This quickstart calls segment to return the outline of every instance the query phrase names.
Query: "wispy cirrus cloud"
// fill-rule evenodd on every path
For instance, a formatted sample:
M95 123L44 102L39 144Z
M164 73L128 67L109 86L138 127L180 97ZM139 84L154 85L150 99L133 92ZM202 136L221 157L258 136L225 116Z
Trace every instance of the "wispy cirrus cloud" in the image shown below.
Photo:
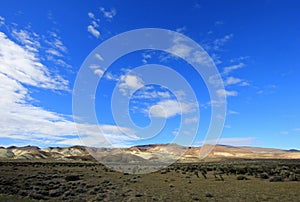
M225 37L215 39L213 42L212 48L215 50L220 50L220 48L224 46L227 42L233 38L233 34L228 34L224 36Z
M228 113L230 115L236 115L241 114L239 112L232 110L228 110L227 114Z
M48 37L23 29L8 29L13 31L9 35L0 31L0 92L1 96L0 109L0 124L6 127L0 127L0 138L12 139L11 143L24 144L31 144L43 146L56 145L69 145L73 143L80 143L74 123L71 119L70 115L62 114L52 111L46 109L41 106L37 106L34 104L37 100L31 95L31 88L33 87L38 90L69 93L69 81L64 78L55 70L44 64L44 60L50 57L43 58L42 51L49 48L48 43L52 42L53 50L58 51L52 53L45 51L45 55L50 54L62 57L56 52L64 53L68 51L56 33L51 33ZM103 137L107 137L112 141L111 143L120 145L125 144L129 141L136 138L133 132L126 128L121 128L122 131L126 131L126 136L120 131L120 127L113 125L101 125L84 123L77 123L81 128L85 128L81 138L85 144L99 143L103 142ZM49 62L52 62L51 57Z
M68 81L64 79L59 75L51 75L47 67L40 62L40 60L35 53L37 48L27 48L28 44L25 45L25 47L20 46L11 40L2 32L0 32L0 39L1 43L0 48L1 53L0 57L1 61L1 73L7 77L19 82L33 86L57 90L68 90Z
M221 37L216 37L212 38L215 32L213 30L209 30L207 33L207 35L210 37L202 43L203 47L208 51L212 53L214 53L224 51L223 49L228 42L234 37L234 35L233 33L227 34ZM220 21L216 21L215 25L213 26L220 25L224 22Z
M236 70L244 67L246 65L244 63L240 63L238 64L237 64L229 66L224 67L223 74L227 75L228 74Z

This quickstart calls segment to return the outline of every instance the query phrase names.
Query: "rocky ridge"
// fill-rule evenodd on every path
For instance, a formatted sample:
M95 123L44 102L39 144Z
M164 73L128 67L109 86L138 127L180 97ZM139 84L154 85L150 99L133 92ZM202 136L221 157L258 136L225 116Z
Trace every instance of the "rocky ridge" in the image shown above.
M173 144L172 145L158 144L154 144L152 145L144 145L127 148L90 148L82 146L60 147L41 148L34 146L30 146L18 147L14 146L6 147L0 147L0 159L40 160L46 159L51 160L55 160L70 161L74 160L87 161L95 161L91 154L96 155L97 159L106 162L139 162L160 159L160 158L177 159L180 155L179 162L192 162L203 161L203 159L199 159L201 147L185 147ZM300 151L296 150L288 150L252 147L237 147L222 145L215 146L204 160L204 161L216 161L224 159L296 159L300 159Z

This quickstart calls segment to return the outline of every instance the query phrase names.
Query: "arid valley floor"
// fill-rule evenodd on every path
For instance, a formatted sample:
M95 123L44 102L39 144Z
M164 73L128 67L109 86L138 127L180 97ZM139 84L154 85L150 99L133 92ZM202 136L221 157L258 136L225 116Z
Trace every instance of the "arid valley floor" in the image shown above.
M42 200L53 201L166 201L300 201L300 161L296 159L253 159L227 158L220 160L183 163L175 163L161 170L147 174L131 174L114 171L96 161L92 161L88 159L80 160L36 159L22 159L2 158L0 162L0 201L38 201Z

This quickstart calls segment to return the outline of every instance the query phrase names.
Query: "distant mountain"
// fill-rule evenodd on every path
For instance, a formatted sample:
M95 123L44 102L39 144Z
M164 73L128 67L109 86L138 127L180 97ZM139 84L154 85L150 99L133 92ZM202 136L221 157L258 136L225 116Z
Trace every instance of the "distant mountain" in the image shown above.
M300 151L294 149L288 150L253 147L238 147L223 145L217 145L214 147L207 147L212 145L205 145L202 147L187 147L174 144L152 144L148 145L140 145L128 148L90 148L82 146L62 147L51 147L42 149L38 147L32 146L17 147L13 146L5 148L0 146L0 159L10 159L33 160L40 160L44 159L51 160L74 161L74 160L89 161L95 161L91 154L99 160L103 162L118 162L122 163L151 161L155 162L161 159L173 160L180 156L178 160L180 162L214 161L218 161L224 159L300 159ZM205 150L206 146L210 152L205 159L199 159L201 149Z

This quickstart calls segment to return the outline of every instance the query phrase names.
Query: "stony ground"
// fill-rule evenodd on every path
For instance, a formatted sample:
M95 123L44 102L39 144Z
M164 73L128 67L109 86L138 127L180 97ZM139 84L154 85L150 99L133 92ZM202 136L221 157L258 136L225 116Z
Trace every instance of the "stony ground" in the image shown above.
M212 163L186 164L175 164L163 170L149 174L137 175L115 172L98 163L92 162L32 162L0 161L0 201L28 201L37 200L60 201L175 201L300 201L300 161L247 161Z

